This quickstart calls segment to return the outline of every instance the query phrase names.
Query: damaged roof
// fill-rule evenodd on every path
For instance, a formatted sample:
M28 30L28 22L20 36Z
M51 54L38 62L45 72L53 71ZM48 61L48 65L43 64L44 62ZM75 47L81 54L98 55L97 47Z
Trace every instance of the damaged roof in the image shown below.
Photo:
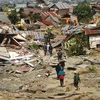
M7 16L8 15L4 12L0 12L0 21L6 23L11 23Z
M20 40L21 40L25 41L26 39L20 35L19 34L13 37L14 38Z
M60 22L57 17L55 17L50 14L50 16L55 22L59 23Z
M53 49L54 48L60 45L63 41L64 40L61 40L57 42L52 44Z
M43 20L42 19L42 23L48 26L52 25L53 26L54 26L52 22L51 21Z
M100 34L100 30L93 30L85 29L86 36L87 35L91 35Z
M82 29L80 26L70 26L67 31L67 32L64 33L67 34L78 34L84 31Z
M56 36L55 40L54 38L55 43L52 43L52 47L54 48L58 46L63 42L64 42L64 41L66 37L67 36L61 35L57 36Z
M63 26L61 30L65 31L68 30L69 26L70 25L65 25L64 28Z

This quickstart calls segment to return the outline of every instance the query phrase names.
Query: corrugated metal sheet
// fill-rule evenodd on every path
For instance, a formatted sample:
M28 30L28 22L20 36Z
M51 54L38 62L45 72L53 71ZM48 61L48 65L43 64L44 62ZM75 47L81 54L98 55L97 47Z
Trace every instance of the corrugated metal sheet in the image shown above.
M58 3L51 4L47 7L51 8L54 4L55 5L60 9L66 9L71 8L69 7L71 6L66 3L60 2L56 2Z
M82 32L82 31L81 27L77 26L72 26L67 30L68 31L64 33L67 34L78 34Z
M11 23L7 16L7 14L3 12L0 12L0 21L3 22L7 23Z
M6 48L4 47L0 47L0 56L7 57L9 57L9 53L8 53Z
M49 4L50 3L49 0L43 0L45 4Z
M53 3L51 3L47 6L50 8L55 4Z
M34 38L37 39L44 38L44 32L40 32L28 31L15 31L16 34L20 33L19 34L25 33L27 35L34 35Z
M65 25L64 28L63 26L61 30L65 31L68 30L69 26L70 25Z
M16 7L14 8L26 8L28 6L25 4L16 4Z
M0 60L1 59L5 61L10 61L10 59L6 57L0 56ZM0 63L0 65L1 65L1 64ZM4 65L4 64L3 63L3 65Z
M60 45L63 41L64 40L61 40L57 42L52 44L53 49L54 48Z
M50 15L53 20L58 23L59 22L58 18L51 15Z
M54 17L54 18L57 22L58 18L58 15L54 12L42 12L40 13L43 19L44 19L50 15L50 16Z
M42 12L40 13L43 19L45 19L49 14L50 16L50 12Z

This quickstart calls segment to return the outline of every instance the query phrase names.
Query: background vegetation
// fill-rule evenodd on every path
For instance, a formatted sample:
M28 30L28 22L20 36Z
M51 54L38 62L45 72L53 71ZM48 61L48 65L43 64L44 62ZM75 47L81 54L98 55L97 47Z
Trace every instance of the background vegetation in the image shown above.
M89 23L89 22L92 18L92 10L89 3L85 2L81 2L83 3L79 3L78 6L77 5L73 12L73 14L77 16L79 21L80 22L85 23Z

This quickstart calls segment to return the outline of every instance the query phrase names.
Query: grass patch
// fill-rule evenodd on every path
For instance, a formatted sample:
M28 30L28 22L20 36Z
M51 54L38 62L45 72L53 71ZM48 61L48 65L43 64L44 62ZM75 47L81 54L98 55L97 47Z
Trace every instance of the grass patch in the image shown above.
M33 49L37 49L35 50L39 49L39 46L37 44L33 43L29 45L29 48Z
M96 73L97 71L97 70L96 66L92 66L88 67L88 72L91 73Z

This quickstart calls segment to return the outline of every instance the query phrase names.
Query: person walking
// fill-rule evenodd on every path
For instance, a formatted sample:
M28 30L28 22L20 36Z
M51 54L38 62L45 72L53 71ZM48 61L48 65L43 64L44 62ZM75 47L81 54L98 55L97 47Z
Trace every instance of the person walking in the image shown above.
M57 54L58 58L58 60L62 60L62 56L63 54L60 49Z
M48 42L46 46L47 48L47 54L50 54L50 49L49 51L50 44Z
M58 74L61 68L60 62L55 68L57 75L57 79L59 79L59 75Z
M63 60L59 60L59 63L63 70L64 70L65 65L65 61Z
M52 56L52 52L53 48L51 44L51 42L49 48L50 56Z
M74 85L76 88L77 91L79 89L78 84L80 81L79 73L75 71L74 74Z
M43 46L44 54L45 56L47 52L47 46L45 42Z
M65 73L62 68L61 68L58 74L59 76L60 84L62 88L64 84L64 79Z

